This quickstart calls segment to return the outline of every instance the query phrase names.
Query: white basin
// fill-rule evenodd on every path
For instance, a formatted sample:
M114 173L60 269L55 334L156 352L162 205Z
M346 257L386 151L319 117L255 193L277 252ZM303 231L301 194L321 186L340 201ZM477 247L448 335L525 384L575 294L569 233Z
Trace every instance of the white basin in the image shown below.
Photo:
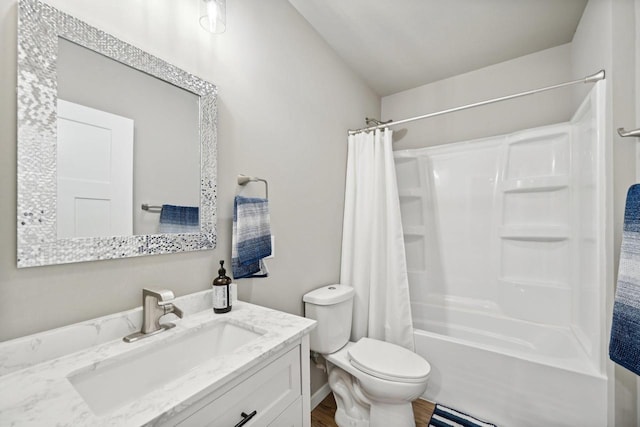
M108 358L94 365L82 369L71 374L67 378L96 415L103 415L125 404L135 400L184 375L191 369L214 358L226 355L266 333L257 331L249 325L225 320L215 320L196 330L179 333L151 345L130 351L125 354ZM139 341L128 345L133 347L144 342Z

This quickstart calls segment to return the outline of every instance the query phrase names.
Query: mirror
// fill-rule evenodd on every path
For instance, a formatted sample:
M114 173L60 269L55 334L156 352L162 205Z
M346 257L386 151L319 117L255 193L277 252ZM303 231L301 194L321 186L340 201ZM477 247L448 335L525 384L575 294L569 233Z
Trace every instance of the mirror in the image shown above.
M18 47L18 267L23 267L208 249L215 248L216 148L216 86L36 0L20 0L19 4ZM160 220L161 205L166 205Z
M57 151L57 238L155 234L159 232L159 209L142 209L143 204L157 206L164 204L200 207L200 184L199 99L197 95L59 37L57 64L58 120Z

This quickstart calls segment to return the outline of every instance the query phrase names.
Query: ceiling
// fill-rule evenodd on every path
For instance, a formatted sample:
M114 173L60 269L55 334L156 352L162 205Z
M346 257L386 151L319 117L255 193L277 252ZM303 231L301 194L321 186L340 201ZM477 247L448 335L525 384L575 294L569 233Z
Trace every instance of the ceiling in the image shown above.
M588 0L313 0L288 0L343 59L354 70L381 96L388 95L542 50L570 42Z

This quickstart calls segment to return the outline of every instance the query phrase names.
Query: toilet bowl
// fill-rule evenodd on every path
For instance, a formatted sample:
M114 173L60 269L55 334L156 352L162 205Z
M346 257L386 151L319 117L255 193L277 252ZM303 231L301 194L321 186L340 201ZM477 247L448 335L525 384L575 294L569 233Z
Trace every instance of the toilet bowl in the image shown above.
M305 303L305 316L319 321L316 329L311 333L310 342L311 350L322 354L326 360L330 387L336 399L337 409L335 419L339 427L380 427L384 426L413 427L415 424L411 402L421 396L426 389L431 367L428 362L418 355L398 345L369 338L362 338L356 342L348 342L351 326L352 302L354 294L353 288L341 285L330 285L315 290L305 295L303 299Z

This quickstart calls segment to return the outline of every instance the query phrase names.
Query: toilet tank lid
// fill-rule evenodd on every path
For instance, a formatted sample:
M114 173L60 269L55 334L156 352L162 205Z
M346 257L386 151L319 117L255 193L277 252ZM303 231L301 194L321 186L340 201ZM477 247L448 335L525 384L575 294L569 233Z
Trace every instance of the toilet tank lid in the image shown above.
M314 290L308 293L303 296L303 302L318 305L330 305L335 304L352 299L354 295L354 291L353 287L344 285L335 284L329 285Z

